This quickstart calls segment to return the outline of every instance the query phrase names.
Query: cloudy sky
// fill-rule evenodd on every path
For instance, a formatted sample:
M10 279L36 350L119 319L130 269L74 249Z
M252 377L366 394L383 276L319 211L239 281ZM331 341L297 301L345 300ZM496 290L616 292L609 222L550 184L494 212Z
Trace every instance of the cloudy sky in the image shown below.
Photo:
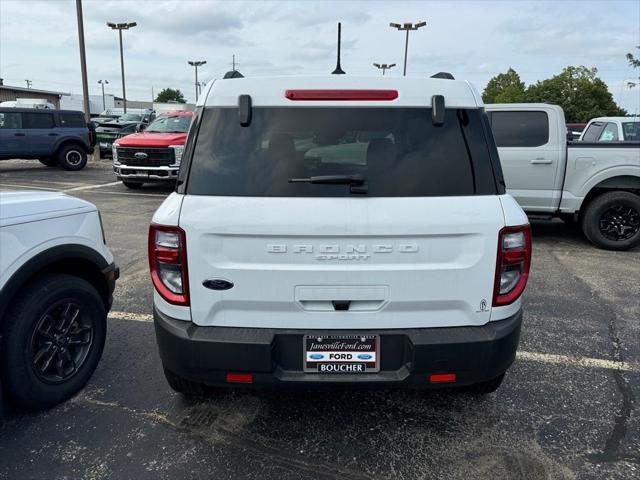
M221 76L228 70L234 53L244 75L328 73L334 68L336 23L343 21L343 69L350 75L376 75L372 62L399 64L387 74L401 75L404 44L404 34L388 27L389 22L426 21L428 26L410 35L409 75L427 75L444 70L471 81L482 89L490 77L511 67L516 69L527 84L552 76L568 65L596 66L618 103L632 113L640 113L640 87L627 89L626 82L636 76L624 56L640 44L640 4L639 0L547 1L468 1L462 2L376 1L220 1L83 0L90 93L100 93L98 79L109 80L108 93L121 94L117 32L107 29L105 22L137 21L138 27L124 33L127 91L129 99L146 100L163 87L180 88L190 101L194 98L193 69L186 64L190 58L209 62L200 69L200 78L207 80ZM25 79L33 80L33 87L81 94L75 0L0 0L0 74L7 84L25 86Z

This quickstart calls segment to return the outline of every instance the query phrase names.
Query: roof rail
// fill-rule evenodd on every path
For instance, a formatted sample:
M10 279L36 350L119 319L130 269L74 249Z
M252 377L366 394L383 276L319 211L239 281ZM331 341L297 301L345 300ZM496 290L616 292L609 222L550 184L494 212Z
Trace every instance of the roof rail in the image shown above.
M239 71L235 70L231 70L231 71L226 72L223 78L224 79L240 78L244 78L244 74L243 76Z
M444 79L454 80L455 79L453 75L451 73L447 72L439 72L431 76L431 78L435 78Z

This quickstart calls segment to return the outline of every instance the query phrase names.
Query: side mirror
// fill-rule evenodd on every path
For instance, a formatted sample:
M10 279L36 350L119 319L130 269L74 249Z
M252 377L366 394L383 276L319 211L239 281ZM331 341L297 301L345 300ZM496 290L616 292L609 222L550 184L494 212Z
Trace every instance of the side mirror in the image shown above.
M138 133L142 132L144 129L146 125L140 123L136 125L135 130Z
M574 140L574 136L572 132L571 131L567 131L566 137L568 142L572 142Z
M443 95L433 95L431 101L432 99L432 122L434 126L441 126L444 124L445 114L445 100Z

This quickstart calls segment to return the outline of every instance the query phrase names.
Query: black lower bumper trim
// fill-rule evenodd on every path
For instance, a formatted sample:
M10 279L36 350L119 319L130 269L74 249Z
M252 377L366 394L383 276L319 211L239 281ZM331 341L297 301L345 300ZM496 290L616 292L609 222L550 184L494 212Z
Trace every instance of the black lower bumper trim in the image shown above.
M115 285L116 281L120 276L120 268L113 262L102 270L107 286L108 295L107 296L107 311L110 311L113 301L113 293L115 289Z
M429 385L428 378L431 373L456 372L456 385L467 385L496 378L505 372L514 361L522 322L521 310L509 318L476 327L454 327L411 329L367 330L368 334L374 333L380 335L380 372L363 374L320 374L303 372L303 335L308 334L309 330L219 327L200 327L190 322L169 318L154 308L154 321L159 351L164 367L174 373L189 380L211 385L226 384L225 376L229 372L253 373L253 385L300 385L375 384L389 386L428 387L446 386L451 384ZM313 330L313 334L323 335L356 334L364 332L351 330Z

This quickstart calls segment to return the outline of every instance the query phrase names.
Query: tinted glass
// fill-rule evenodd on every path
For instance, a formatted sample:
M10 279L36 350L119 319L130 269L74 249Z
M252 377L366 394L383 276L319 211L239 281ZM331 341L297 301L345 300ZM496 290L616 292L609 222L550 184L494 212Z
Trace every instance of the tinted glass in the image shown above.
M431 122L431 110L426 108L297 108L253 108L251 126L241 127L236 108L204 109L188 176L187 193L208 195L318 197L351 195L349 185L293 183L288 180L330 175L360 175L364 177L369 196L431 196L472 195L477 192L487 193L487 178L494 194L495 187L487 143L482 124L482 111L447 109L444 126L436 127ZM485 177L481 187L477 188L473 171ZM482 163L482 167L473 169L474 162Z
M53 114L47 113L23 113L23 124L25 128L36 129L46 129L53 128L55 124L54 123Z
M82 114L78 113L60 113L59 116L61 127L65 127L69 128L71 127L78 128L85 127L86 123Z
M582 137L582 141L587 142L596 142L599 137L602 130L604 126L604 124L600 122L595 122L590 125L589 126Z
M498 147L534 147L544 145L549 142L549 125L547 112L537 111L507 112L494 111L491 115L492 128L495 140Z
M22 118L20 113L14 113L0 112L0 129L18 129L22 128Z
M624 140L627 141L640 141L640 121L636 122L623 122L622 125Z
M148 132L167 132L184 133L188 132L192 117L191 115L182 115L180 116L166 116L158 118L147 127L145 131Z
M121 121L127 121L140 122L144 119L142 114L126 114L119 117L120 122Z
M607 123L605 127L600 135L599 140L601 142L618 141L618 128L616 124L612 123Z

